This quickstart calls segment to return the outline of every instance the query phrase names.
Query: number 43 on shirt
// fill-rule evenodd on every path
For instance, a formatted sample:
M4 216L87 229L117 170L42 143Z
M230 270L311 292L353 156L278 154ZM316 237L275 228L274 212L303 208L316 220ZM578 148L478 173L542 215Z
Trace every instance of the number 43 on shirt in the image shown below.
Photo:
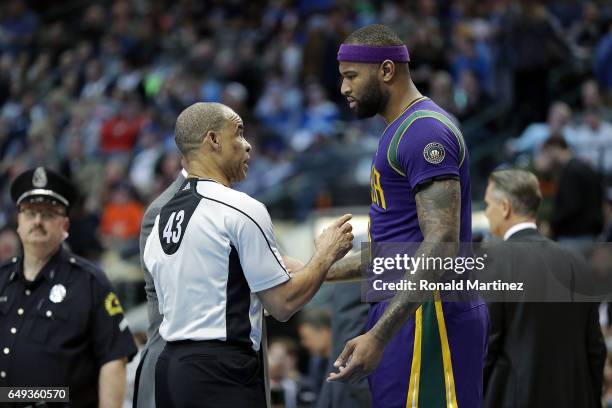
M176 244L179 242L182 234L182 224L184 220L185 212L184 210L181 210L177 212L172 212L163 230L163 237L166 241L167 244L173 243Z

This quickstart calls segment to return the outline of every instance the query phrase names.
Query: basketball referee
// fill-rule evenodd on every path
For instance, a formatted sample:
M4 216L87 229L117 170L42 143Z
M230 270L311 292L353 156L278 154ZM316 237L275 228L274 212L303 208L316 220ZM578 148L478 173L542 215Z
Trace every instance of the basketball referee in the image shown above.
M264 205L245 194L232 189L232 185L246 178L251 147L243 136L243 121L232 109L217 103L196 103L183 111L177 119L175 136L188 176L179 190L162 209L146 242L143 260L153 278L163 320L158 331L167 343L157 362L155 377L155 394L157 407L265 407L264 383L259 352L262 328L263 306L276 319L285 321L311 299L322 283L330 266L349 251L353 237L349 214L340 218L315 240L315 253L309 263L303 266L294 260L290 260L295 271L290 275L276 246L271 219Z

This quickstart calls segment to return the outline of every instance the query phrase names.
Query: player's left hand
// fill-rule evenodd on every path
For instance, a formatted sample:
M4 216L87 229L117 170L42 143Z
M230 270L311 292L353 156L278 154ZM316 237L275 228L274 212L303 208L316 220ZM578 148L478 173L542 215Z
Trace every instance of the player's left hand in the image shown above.
M353 384L357 382L368 375L377 367L381 360L385 344L379 340L369 332L368 332L347 342L343 351L334 364L334 367L338 368L339 372L330 374L326 381L338 381Z

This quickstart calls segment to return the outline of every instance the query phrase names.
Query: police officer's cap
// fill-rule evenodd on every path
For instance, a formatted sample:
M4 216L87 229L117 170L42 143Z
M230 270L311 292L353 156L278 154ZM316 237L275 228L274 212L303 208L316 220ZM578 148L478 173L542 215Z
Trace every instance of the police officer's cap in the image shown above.
M76 199L77 193L71 182L59 174L45 167L39 167L29 170L19 175L12 184L10 190L13 201L18 205L23 202L48 202L54 205L60 204L69 209Z

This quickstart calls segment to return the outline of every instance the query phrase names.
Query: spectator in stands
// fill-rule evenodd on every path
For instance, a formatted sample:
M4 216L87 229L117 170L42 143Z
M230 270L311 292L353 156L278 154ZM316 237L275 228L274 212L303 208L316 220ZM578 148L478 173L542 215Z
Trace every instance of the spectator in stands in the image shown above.
M599 6L593 1L588 1L583 4L582 16L579 20L574 22L568 31L567 35L569 44L572 48L573 54L578 58L585 59L590 58L597 43L601 35L600 14Z
M0 107L3 106L8 99L10 94L11 86L10 84L11 80L12 66L13 58L9 53L5 53L0 55Z
M255 112L262 124L279 135L284 139L288 141L296 128L300 113L301 105L303 97L302 93L299 89L283 80L281 76L274 76L265 86L264 91L259 99L255 108Z
M155 165L156 183L154 191L158 195L163 191L176 179L176 175L182 170L181 162L181 158L175 150L171 151L165 151L156 162Z
M98 262L103 254L105 249L100 241L98 230L100 221L98 216L87 208L85 201L85 197L80 196L75 202L71 212L71 220L68 233L69 233L66 243L68 244L72 252L77 255L85 257L94 262Z
M16 232L14 227L8 226L0 229L0 263L4 263L12 258L21 255L21 246L19 238Z
M104 206L100 226L102 235L110 242L118 240L121 241L134 241L138 238L140 230L140 226L144 212L144 208L142 204L136 200L131 186L126 183L118 183L111 187L110 195L108 203Z
M0 50L9 52L16 55L25 50L32 45L38 24L38 20L35 14L28 10L25 0L10 0L7 5L6 10L6 14L2 20L1 27L4 33L4 38L0 39Z
M491 61L490 52L483 43L477 43L475 36L470 25L464 24L457 24L453 37L456 55L454 56L452 64L452 74L456 83L461 82L464 71L471 71L477 81L480 88L486 89L490 80L491 74Z
M138 192L142 196L149 196L153 192L155 185L155 165L157 161L163 153L163 148L161 141L160 128L154 123L149 123L143 127L139 140L137 153L134 154L129 173L130 180Z
M302 71L303 77L309 80L316 78L324 88L326 93L333 95L337 94L336 88L339 75L334 61L339 43L348 34L345 26L340 21L339 26L332 25L330 19L325 16L319 15L314 15L307 21L306 37L303 50L303 62Z
M90 98L101 98L106 91L110 81L103 74L103 67L101 63L98 59L93 59L86 64L85 73L85 83L82 88L80 96L85 99Z
M247 88L239 82L231 82L223 88L221 96L221 103L222 103L230 107L243 116L246 115L251 116L250 110L249 110L246 105L249 94Z
M129 96L124 99L124 104L119 105L116 115L111 118L104 123L100 131L100 147L103 152L108 154L115 153L129 153L136 144L139 133L144 121L141 111L141 106L135 96Z
M434 18L429 18L424 20L420 20L412 25L414 32L411 34L407 33L405 37L408 41L407 45L410 50L411 60L411 76L419 89L428 89L427 85L434 72L447 68L445 43L440 25L440 21ZM397 32L402 32L407 30L401 26L404 24L398 24L393 30Z
M26 141L25 138L19 138L15 132L11 132L10 125L8 119L0 117L0 160L2 160L6 157L10 157L15 155L24 148L22 147Z
M101 197L104 184L104 180L99 176L103 171L103 167L98 158L87 156L85 150L83 143L83 139L76 133L72 133L67 136L67 151L65 157L60 161L59 168L61 173L71 180L77 186L83 197L87 208L96 208L97 203L90 202L93 200L97 200Z
M557 193L554 202L554 208L551 221L551 227L554 238L563 243L583 253L588 250L590 245L601 232L603 227L602 198L602 187L600 178L590 165L575 157L565 140L557 135L550 138L543 145L539 156L536 161L536 168L543 173L558 173Z
M574 130L571 126L572 112L569 106L565 102L557 101L550 106L546 123L533 123L525 129L518 139L508 139L507 148L511 154L517 154L526 153L534 157L544 142L551 136L555 134L559 134L570 144L575 140Z
M304 383L301 373L297 370L298 358L298 345L294 339L286 337L278 337L270 340L268 353L269 369L272 408L298 408L311 406L314 401L313 394L307 384Z
M515 91L514 108L515 115L519 117L522 125L540 120L544 116L549 102L547 88L549 73L559 63L566 60L569 51L563 37L559 23L541 2L522 1L513 7L503 23L501 47L508 53L508 63L512 68Z
M295 136L291 143L296 151L302 151L306 149L315 142L320 141L334 134L336 121L339 119L339 111L337 106L331 101L322 85L314 81L307 86L306 91L307 107L304 113L300 129L300 133Z
M318 396L327 374L328 359L330 358L332 344L331 339L331 322L330 313L326 310L310 310L302 313L298 329L301 345L308 350L310 357L308 368L307 379L314 393Z
M583 113L582 122L576 128L575 134L571 142L568 140L573 146L576 152L577 157L581 158L587 161L597 170L603 174L608 175L612 175L612 123L606 122L602 119L600 109L596 108L590 108Z
M490 105L490 101L486 94L483 92L481 84L477 78L475 72L469 69L464 69L461 73L454 93L454 97L456 108L456 113L459 120L464 120L480 112L482 112Z
M598 42L595 52L593 64L594 70L598 81L606 92L612 91L612 18L609 17L607 24L607 32Z
M448 72L444 71L437 71L430 77L429 84L429 97L446 111L455 115L457 114L458 108L456 104L452 78Z
M582 111L598 110L600 111L603 121L608 122L612 122L612 108L608 104L604 103L604 97L602 96L599 84L593 79L589 79L582 84L580 89L581 93L581 107ZM582 121L582 113L581 111L578 121Z

